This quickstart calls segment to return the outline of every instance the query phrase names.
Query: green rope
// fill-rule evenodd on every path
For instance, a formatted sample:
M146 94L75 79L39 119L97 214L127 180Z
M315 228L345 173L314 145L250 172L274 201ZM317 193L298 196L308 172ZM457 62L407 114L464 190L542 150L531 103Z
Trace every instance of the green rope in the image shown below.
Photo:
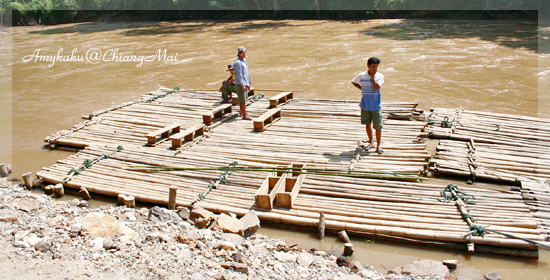
M170 91L163 94L157 95L156 96L149 99L145 101L145 103L149 103L156 100L156 99L161 98L162 98L171 94L175 91L179 90L179 87L176 87L172 90L174 91Z
M211 190L216 188L216 184L217 182L226 183L227 181L226 175L227 176L232 174L231 170L226 170L217 178L213 181L210 182L206 190L199 194L197 200L190 204L192 205L198 201L202 201ZM231 163L230 162L229 167L235 167L238 163L235 161Z
M116 150L115 151L108 154L105 154L96 158L92 161L91 161L87 159L84 160L82 165L77 169L72 169L67 173L67 177L62 180L61 183L62 185L72 174L76 175L80 175L81 172L86 169L91 167L94 164L100 161L101 160L108 158L115 153L120 151L123 150L123 146L118 146Z
M451 128L452 126L451 122L449 122L449 117L447 116L445 116L443 121L441 123L441 127L447 128Z
M486 231L487 231L503 235L509 237L522 240L530 243L548 248L550 248L550 246L539 242L521 237L517 236L511 234L493 230L487 229L483 229Z
M246 102L246 106L252 105L251 104L254 102L264 97L265 96L261 93L257 95L254 95L251 100L247 103Z
M512 238L518 239L537 245L543 246L547 248L550 248L548 245L532 240L524 238L507 233L502 232L488 229L481 226L477 224L470 224L470 232L468 236L468 242L470 242L472 236L478 236L483 237L487 232L491 232L503 235ZM463 200L475 199L475 197L464 193L458 190L457 186L453 184L449 184L449 185L441 190L442 197L445 197L445 201L438 200L445 203L460 198ZM469 214L463 214L462 217L466 223L468 218L474 223L478 222ZM457 195L448 195L447 192L452 192L450 191L455 191ZM466 203L470 202L465 201Z
M465 203L475 205L475 202L469 200L476 198L474 196L467 194L457 189L459 187L453 184L449 184L448 186L444 188L440 191L441 195L445 198L445 200L437 199L441 202L447 203L451 201L457 200L459 197ZM452 195L452 191L455 191L457 195L456 196Z

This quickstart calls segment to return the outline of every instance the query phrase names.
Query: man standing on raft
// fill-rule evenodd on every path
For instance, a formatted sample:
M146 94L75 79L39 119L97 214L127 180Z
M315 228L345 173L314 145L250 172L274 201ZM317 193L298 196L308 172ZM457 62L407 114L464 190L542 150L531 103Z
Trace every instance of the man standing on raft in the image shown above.
M377 72L380 61L377 57L370 57L367 63L368 71L360 73L350 82L357 88L360 89L362 93L362 97L360 105L361 109L361 123L366 125L366 131L370 142L366 148L367 150L373 147L374 141L371 126L371 121L376 132L377 151L380 155L383 151L380 147L383 124L383 119L381 109L381 87L384 81L383 74Z
M248 91L250 90L250 86L251 82L249 77L247 61L245 60L246 54L246 49L242 46L238 48L238 59L234 62L235 76L235 81L240 109L240 116L245 120L251 120L251 118L246 112L246 105L245 103L248 96Z

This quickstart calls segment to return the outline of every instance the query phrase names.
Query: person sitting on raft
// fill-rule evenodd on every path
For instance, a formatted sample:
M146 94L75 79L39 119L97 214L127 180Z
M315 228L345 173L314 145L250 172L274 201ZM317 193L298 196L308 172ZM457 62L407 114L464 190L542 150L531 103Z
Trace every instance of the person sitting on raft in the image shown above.
M222 83L222 85L219 90L222 94L222 99L221 103L230 103L231 101L231 97L232 93L238 93L235 84L234 85L235 77L234 73L235 73L233 64L229 64L227 70L225 71L230 71L231 74L228 79L224 80Z

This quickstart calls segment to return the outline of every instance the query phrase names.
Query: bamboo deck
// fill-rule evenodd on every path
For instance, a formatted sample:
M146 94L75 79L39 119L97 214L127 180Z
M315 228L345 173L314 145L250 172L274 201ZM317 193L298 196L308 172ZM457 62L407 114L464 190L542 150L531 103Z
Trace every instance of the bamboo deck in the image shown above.
M535 132L537 143L531 142L526 132L523 151L510 151L500 147L505 143L482 141L492 136L471 136L456 126L448 140L441 140L435 159L427 150L424 138L428 133L442 139L445 131L421 121L411 121L408 117L419 117L423 114L414 103L384 103L383 154L363 150L358 144L366 138L364 125L360 125L358 101L294 99L282 106L282 118L262 132L254 132L252 122L235 118L236 112L206 127L205 134L175 150L167 138L161 139L152 146L147 144L147 134L174 123L189 127L202 123L202 115L219 106L220 94L211 92L172 91L168 89L159 89L136 100L84 116L87 120L67 130L50 135L44 140L52 145L83 148L78 153L45 168L38 174L43 180L55 184L62 182L70 170L78 168L86 160L92 160L106 154L112 154L64 182L65 187L79 189L84 186L89 192L115 196L121 194L132 195L139 201L167 205L170 186L177 186L177 205L185 206L198 205L215 212L231 212L242 215L253 208L260 219L317 228L320 212L325 214L327 229L351 231L362 234L405 239L430 243L463 245L469 242L476 244L476 251L511 254L534 258L538 257L538 247L531 243L490 232L483 237L464 237L470 230L454 202L442 203L440 191L445 186L419 182L427 170L444 173L447 166L471 177L468 155L472 158L471 142L475 146L476 177L481 178L485 172L515 182L527 174L532 184L541 184L544 172L529 172L528 168L537 168L549 161L546 156L538 158L534 166L509 168L503 163L495 163L494 157L507 159L512 155L520 157L530 154L524 149L547 150L548 146L535 146L547 134ZM406 180L396 175L380 179L314 175L307 175L291 209L279 207L271 209L259 208L255 202L255 193L271 173L235 171L210 191L208 185L222 175L222 171L177 171L146 173L128 169L137 166L225 167L234 162L241 166L287 166L292 163L306 163L317 168L379 172L407 173ZM532 199L526 202L526 197L545 196L549 187L543 184L537 193L529 192L530 196L518 191L489 190L466 188L460 190L476 197L476 204L467 206L472 216L482 225L490 225L490 229L537 241L544 241L548 233L544 228L550 217L535 213ZM269 110L269 98L260 98L247 106L247 111L254 119ZM429 118L434 122L449 111L433 110ZM498 134L518 128L501 124ZM468 137L469 141L452 141L458 135ZM460 123L466 123L466 114L462 113ZM550 210L538 204L538 211ZM113 153L119 145L123 150Z

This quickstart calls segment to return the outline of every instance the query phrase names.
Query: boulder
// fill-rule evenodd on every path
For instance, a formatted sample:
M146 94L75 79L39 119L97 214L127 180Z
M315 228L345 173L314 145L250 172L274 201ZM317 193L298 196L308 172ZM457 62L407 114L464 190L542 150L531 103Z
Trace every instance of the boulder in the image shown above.
M250 236L256 233L260 227L260 221L255 211L251 210L244 216L239 220L241 221L243 228L243 232L244 236Z
M444 279L448 279L450 275L449 269L440 261L430 260L420 260L414 261L411 264L395 268L388 271L388 273L401 274L412 274L420 276L438 276Z
M201 207L194 207L191 212L190 215L189 220L193 222L197 228L204 228L209 226L212 221L214 217L214 215L212 212L205 209Z
M212 227L214 230L217 229L221 229L223 232L228 233L240 234L243 230L243 225L241 221L224 213L221 214L216 216L215 217L215 223L213 223Z
M304 252L302 253L300 253L297 257L297 262L302 266L307 267L312 264L313 260L313 255L309 254L311 253Z
M187 207L179 206L177 208L177 214L184 220L188 220L190 216L191 211L187 208Z
M114 217L99 213L90 213L84 217L82 224L82 230L84 230L91 234L94 237L111 237L118 234L122 231L122 224L114 218Z
M37 200L33 198L18 198L14 200L13 204L20 209L24 211L35 211L39 209L39 206Z
M156 206L155 206L149 210L149 220L155 223L164 223L170 221L171 221L176 224L177 224L184 221L183 220L175 211L166 209L167 208L163 208Z

